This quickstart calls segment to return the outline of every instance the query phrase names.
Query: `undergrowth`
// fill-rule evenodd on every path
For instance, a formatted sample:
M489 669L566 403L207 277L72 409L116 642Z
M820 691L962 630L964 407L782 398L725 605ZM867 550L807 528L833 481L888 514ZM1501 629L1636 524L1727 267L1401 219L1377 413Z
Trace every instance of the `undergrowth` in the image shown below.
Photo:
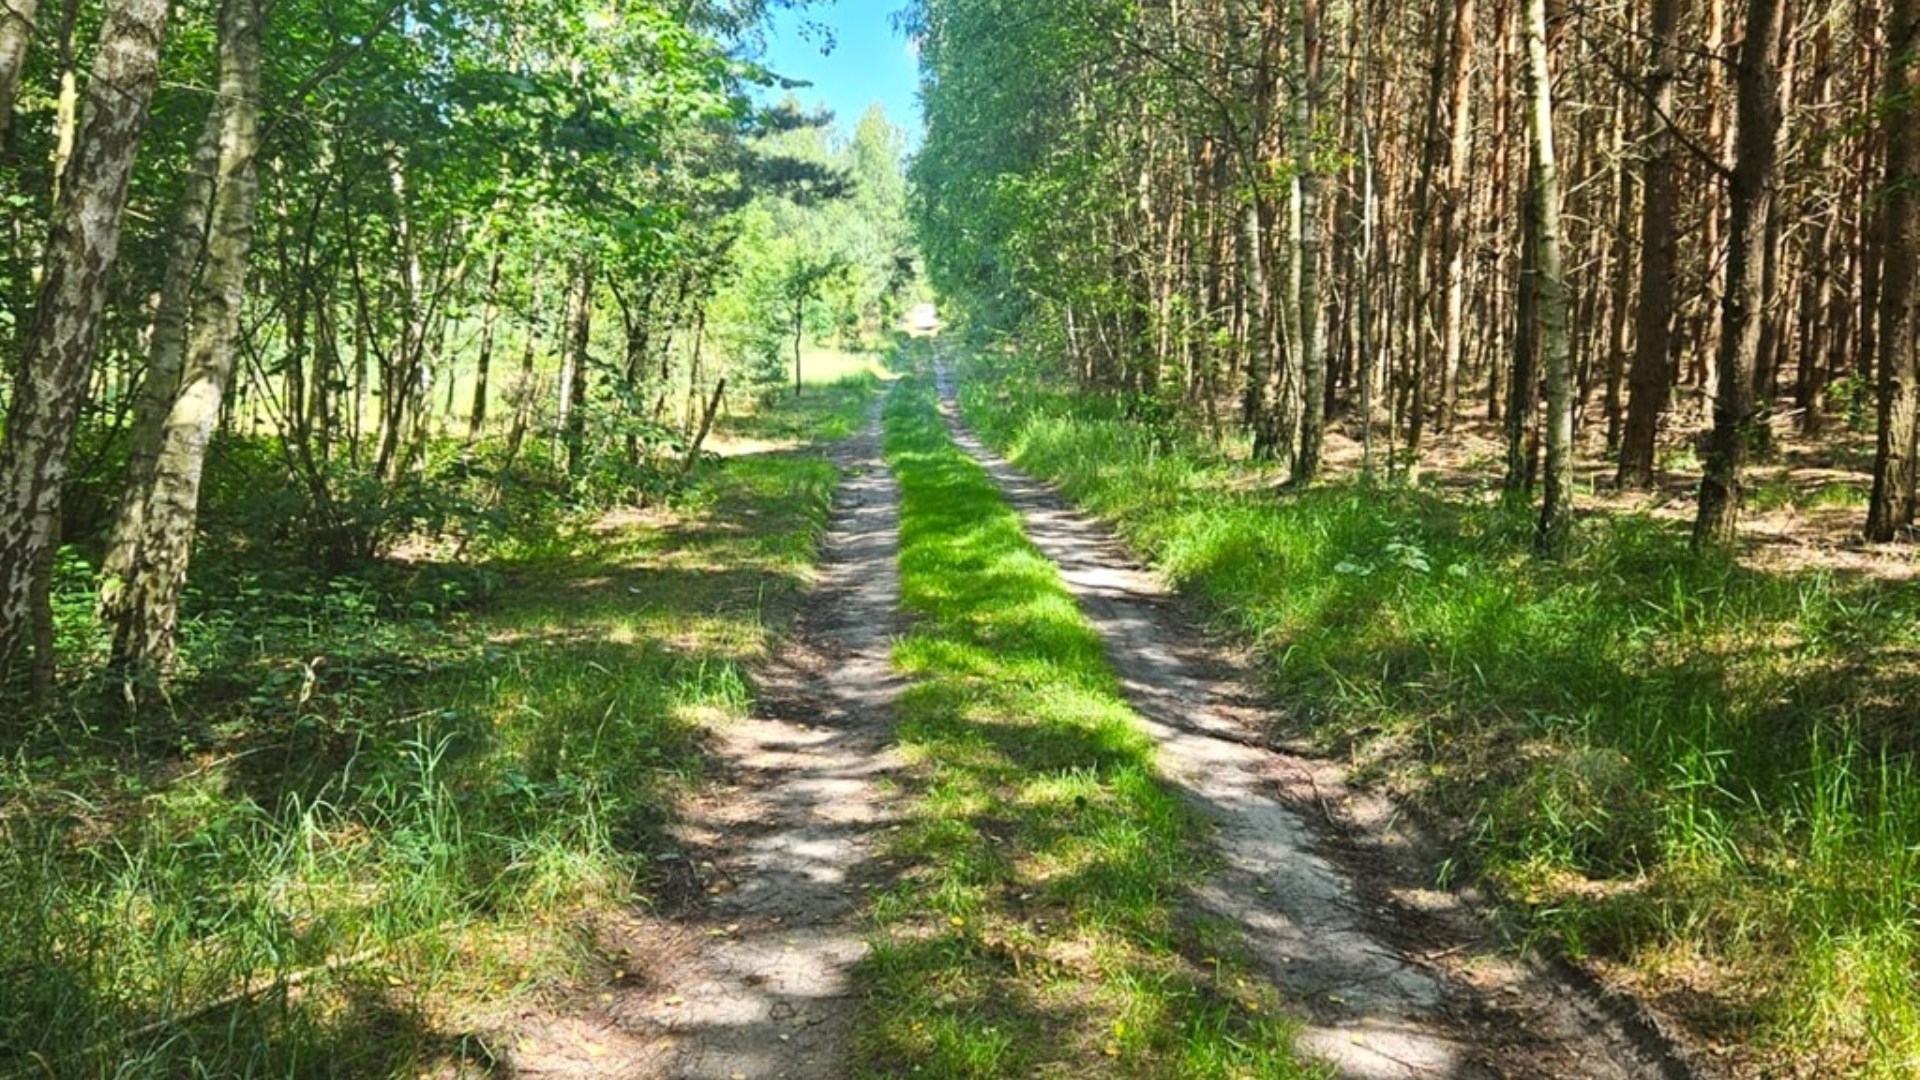
M239 552L219 554L197 577L183 639L186 671L170 707L126 720L76 694L67 713L10 725L0 772L0 1076L311 1077L491 1074L499 1064L494 1021L514 994L565 979L590 952L593 915L644 899L661 872L662 831L677 800L702 773L702 726L744 712L752 695L747 666L764 654L808 577L837 476L828 461L809 453L733 457L704 467L668 508L570 514L496 544L482 561L371 564L331 578ZM844 424L872 399L870 380L817 392L762 422L785 428ZM89 613L91 569L71 550L62 569L62 645L81 657L99 650Z
M1214 454L1187 433L1121 419L1116 408L1053 390L1014 371L993 371L965 384L968 418L1025 470L1058 482L1071 498L1114 523L1176 583L1208 600L1224 626L1258 647L1290 733L1355 756L1367 773L1459 827L1463 847L1541 937L1656 988L1705 1035L1761 1072L1907 1078L1920 1068L1920 786L1914 763L1913 702L1920 687L1920 593L1824 570L1779 575L1692 554L1678 529L1641 515L1586 520L1575 553L1558 565L1531 558L1527 510L1341 479L1304 492L1283 492L1276 476Z
M903 489L902 597L916 628L896 649L896 663L913 682L898 704L899 738L911 770L912 810L891 851L907 865L900 883L875 903L882 930L860 973L866 1005L857 1042L862 1075L967 1077L1289 1077L1307 1075L1291 1056L1292 1032L1271 993L1243 972L1229 930L1182 915L1182 894L1205 873L1201 827L1154 777L1152 743L1133 722L1095 630L1083 619L1052 565L1024 539L1018 518L983 471L952 444L935 412L930 387L921 377L899 385L889 403L887 453Z

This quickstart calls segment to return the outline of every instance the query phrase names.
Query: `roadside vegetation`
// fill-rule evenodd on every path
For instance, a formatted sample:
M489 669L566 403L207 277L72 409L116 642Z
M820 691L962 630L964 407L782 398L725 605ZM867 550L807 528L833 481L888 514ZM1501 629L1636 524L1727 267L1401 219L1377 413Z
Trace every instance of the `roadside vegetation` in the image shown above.
M1359 771L1453 828L1461 859L1441 869L1450 881L1482 872L1534 935L1675 1012L1732 1064L1774 1075L1909 1076L1920 1057L1920 930L1912 905L1920 890L1920 780L1913 765L1912 701L1920 687L1920 593L1905 585L1823 569L1761 571L1716 554L1694 555L1682 526L1634 512L1588 519L1562 562L1535 558L1531 512L1501 500L1343 478L1303 491L1287 489L1275 468L1245 462L1174 424L1128 420L1120 403L1075 394L1012 362L962 380L968 419L1024 469L1057 482L1071 498L1110 521L1178 585L1205 598L1222 628L1254 646L1281 712L1274 734L1352 758Z
M485 1073L503 1050L511 1002L564 984L592 954L594 919L648 899L668 866L657 859L676 801L703 777L703 727L741 715L753 696L748 667L763 658L807 583L837 475L827 460L802 447L706 462L675 495L643 508L549 502L459 561L435 552L332 575L234 543L210 548L183 629L180 673L166 711L89 710L77 696L65 712L12 722L0 776L0 1075L310 1077ZM734 419L722 437L754 440L852 428L873 398L870 374ZM216 456L210 521L258 511L246 446ZM68 648L100 650L84 566L70 566L59 607Z
M914 628L896 649L896 662L912 683L897 705L900 742L910 766L911 811L889 848L903 866L899 883L876 899L880 936L859 974L866 1003L857 1042L860 1075L996 1079L1010 1076L1287 1077L1311 1075L1291 1055L1292 1030L1273 994L1238 962L1233 931L1183 912L1183 895L1207 870L1201 825L1154 776L1152 743L1134 724L1097 635L984 472L950 442L925 375L897 385L887 408L887 457L902 483L903 595Z

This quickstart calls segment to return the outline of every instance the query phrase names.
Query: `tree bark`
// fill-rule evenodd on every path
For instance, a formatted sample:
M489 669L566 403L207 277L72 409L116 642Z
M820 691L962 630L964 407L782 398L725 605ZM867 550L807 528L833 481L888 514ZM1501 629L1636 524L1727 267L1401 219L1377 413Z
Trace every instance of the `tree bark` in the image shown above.
M20 78L29 44L35 29L38 0L0 0L0 150L8 145Z
M1674 46L1683 0L1655 0L1652 8L1649 46L1650 58L1646 90L1648 103L1643 115L1644 148L1639 280L1635 322L1635 344L1629 379L1629 400L1616 477L1619 488L1643 490L1653 483L1659 421L1667 407L1671 384L1672 328L1677 282L1677 248L1674 232L1676 194L1673 132L1670 128L1674 105Z
M476 378L470 410L467 440L469 448L478 441L484 430L488 415L491 367L501 309L500 293L504 251L504 247L497 247L490 258L487 289L482 316L481 337L476 365Z
M38 639L32 651L36 689L50 690L54 659L46 647L51 617L44 600L51 573L67 459L94 359L105 301L117 258L130 177L146 125L170 6L168 0L114 0L108 7L82 113L78 137L53 214L42 279L33 319L25 334L0 453L0 683L17 681L29 640Z
M1300 216L1298 224L1299 296L1295 332L1302 376L1298 406L1299 427L1291 478L1295 484L1310 484L1319 474L1324 437L1327 363L1320 331L1322 300L1321 273L1323 234L1319 175L1314 146L1320 106L1320 0L1294 0L1292 40L1297 77L1294 152L1300 195Z
M1569 321L1570 301L1562 254L1561 197L1554 140L1553 111L1545 0L1528 0L1526 11L1527 88L1530 153L1532 216L1536 247L1534 317L1544 364L1547 401L1544 497L1536 534L1536 549L1553 556L1563 550L1572 525L1573 455L1573 374Z
M125 584L133 570L144 531L154 475L167 435L167 422L177 397L186 360L192 307L207 248L209 227L222 160L225 107L218 97L210 104L181 197L173 228L169 259L157 304L149 347L147 368L137 402L120 502L103 561L97 616L103 624L112 624L123 606Z
M1741 480L1753 426L1752 381L1764 327L1766 248L1773 205L1781 109L1774 69L1777 46L1782 30L1783 0L1751 0L1737 67L1737 118L1736 155L1729 183L1731 209L1725 293L1722 304L1713 417L1692 542L1696 549L1727 548L1735 542L1742 494Z
M1914 522L1916 507L1916 438L1920 404L1920 357L1915 335L1920 335L1920 197L1920 108L1920 0L1894 0L1888 12L1888 59L1882 97L1887 145L1885 181L1879 226L1881 261L1878 322L1879 429L1874 482L1866 533L1870 540L1887 541Z
M145 506L134 541L135 555L120 580L121 594L110 612L114 667L120 674L131 704L137 704L140 690L163 677L175 657L179 602L190 560L206 453L235 363L249 256L255 231L261 70L260 0L223 0L220 12L220 140L218 178L207 235L205 272L194 301L187 359L165 423L165 433L147 490L138 495Z
M1473 50L1475 25L1475 0L1456 0L1452 47L1449 134L1445 204L1443 212L1442 256L1446 266L1446 293L1443 307L1441 381L1435 428L1445 432L1453 426L1458 405L1460 373L1465 333L1467 278L1467 211L1470 198L1466 178L1472 147L1472 88L1474 76Z
M565 416L562 428L567 472L577 479L585 468L586 406L588 399L591 332L595 268L591 257L582 256L575 267L570 308L572 320L568 328L566 367L570 374L565 393Z

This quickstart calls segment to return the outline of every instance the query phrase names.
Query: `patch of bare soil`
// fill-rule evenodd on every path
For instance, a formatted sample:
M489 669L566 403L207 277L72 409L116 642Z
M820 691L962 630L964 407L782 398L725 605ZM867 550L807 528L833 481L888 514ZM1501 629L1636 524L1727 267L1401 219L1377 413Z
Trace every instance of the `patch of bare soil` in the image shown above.
M1349 788L1342 768L1264 744L1261 702L1238 677L1233 657L1207 643L1164 586L1138 564L1110 531L1076 512L1048 487L1023 476L982 446L961 424L943 374L943 405L959 443L986 467L1024 518L1028 536L1060 568L1066 582L1107 642L1110 657L1145 728L1159 742L1162 773L1214 826L1222 870L1194 891L1195 908L1240 924L1253 959L1296 1007L1306 1025L1303 1046L1351 1080L1468 1080L1472 1078L1675 1078L1693 1075L1689 1065L1632 1002L1613 999L1575 974L1522 956L1482 913L1474 897L1432 889L1441 852L1384 800Z
M633 913L596 933L600 986L586 988L559 1009L530 1010L511 1059L516 1075L694 1080L833 1080L844 1075L845 1045L854 1008L848 974L867 949L857 916L864 892L878 881L871 843L891 814L884 777L893 770L890 704L899 687L889 668L898 597L898 492L880 457L877 407L866 433L832 452L845 474L824 550L824 581L806 603L791 639L762 679L755 717L715 732L711 755L723 778L690 806L677 828L664 911Z

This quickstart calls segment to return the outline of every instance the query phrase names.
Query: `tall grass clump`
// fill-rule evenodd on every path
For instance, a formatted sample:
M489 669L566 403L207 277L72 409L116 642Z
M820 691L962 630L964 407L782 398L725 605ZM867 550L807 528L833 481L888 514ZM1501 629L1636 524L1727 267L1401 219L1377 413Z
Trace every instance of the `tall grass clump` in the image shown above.
M1205 598L1223 627L1258 647L1287 732L1355 756L1367 774L1457 826L1460 842L1541 935L1625 978L1690 986L1679 1008L1721 1038L1760 1041L1756 1061L1805 1061L1867 1077L1911 1076L1920 1055L1920 793L1912 755L1920 592L1822 570L1765 572L1690 552L1679 530L1643 515L1586 520L1577 549L1559 564L1531 557L1528 512L1487 501L1344 479L1300 492L1186 434L1143 427L1104 405L996 373L966 384L968 418L1025 470L1057 482L1069 497L1111 521L1176 584Z
M1205 833L1154 775L1152 743L1134 723L1096 632L1082 617L1051 563L1030 545L988 476L949 441L924 378L897 387L889 404L887 452L903 490L903 598L915 627L896 649L896 663L914 682L898 704L899 739L910 763L911 810L891 852L908 864L900 884L876 901L881 931L861 974L867 1003L857 1042L862 1075L967 1077L1054 1076L1296 1077L1307 1073L1291 1056L1291 1029L1277 1014L1274 996L1244 974L1227 931L1182 916L1182 895L1204 872Z

